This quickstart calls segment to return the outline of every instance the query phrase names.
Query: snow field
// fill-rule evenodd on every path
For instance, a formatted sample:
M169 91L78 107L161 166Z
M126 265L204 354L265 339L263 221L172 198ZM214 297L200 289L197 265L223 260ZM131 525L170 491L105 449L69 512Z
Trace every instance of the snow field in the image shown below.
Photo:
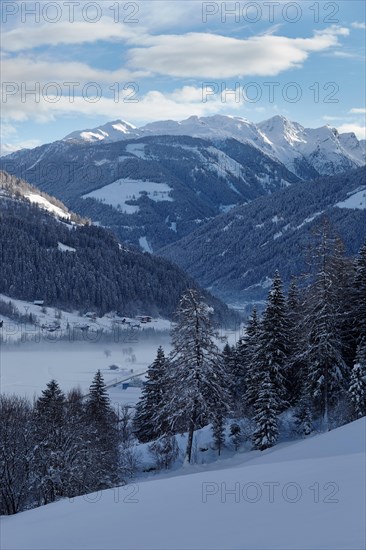
M362 419L330 432L298 442L283 444L263 452L239 453L234 458L206 466L190 466L178 475L166 477L162 474L143 482L59 502L12 516L2 517L1 544L4 549L132 549L183 549L334 550L361 550L365 548L365 440L366 420Z

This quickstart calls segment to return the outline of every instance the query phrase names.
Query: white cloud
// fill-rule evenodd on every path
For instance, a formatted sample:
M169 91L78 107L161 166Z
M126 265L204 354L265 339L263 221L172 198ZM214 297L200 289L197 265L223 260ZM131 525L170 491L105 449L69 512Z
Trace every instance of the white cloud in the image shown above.
M136 39L136 29L130 25L120 23L116 24L112 18L108 17L104 17L96 24L84 21L76 21L72 23L68 21L62 21L52 24L47 24L28 26L25 28L21 26L3 33L3 49L8 52L17 52L47 45L57 46L58 45L73 45L85 43L93 43L99 40L112 41L126 41L130 39Z
M349 112L353 114L366 114L366 108L352 108Z
M333 122L343 120L348 120L349 122L349 117L339 116L331 116L325 115L321 118L325 121L328 122Z
M32 140L18 141L14 143L1 143L0 146L0 156L2 156L10 154L21 149L31 149L41 145L41 141L36 139Z
M356 123L346 123L342 125L337 127L339 133L349 133L353 132L357 137L359 139L366 139L366 128L364 123L363 125Z
M129 66L133 68L137 68L155 73L177 77L224 78L239 76L275 76L284 71L292 68L301 67L311 52L319 52L338 45L338 36L348 36L349 29L333 26L316 33L310 38L291 38L273 35L257 36L246 39L240 39L207 33L191 33L179 35L163 35L146 37L142 44L144 47L133 48L128 52Z
M348 59L364 59L364 56L361 55L356 53L346 52L341 50L337 50L329 54L335 57Z
M118 97L116 102L111 97L101 97L99 101L91 103L79 96L74 98L74 102L71 105L68 97L60 97L58 102L52 103L48 102L41 95L39 103L34 101L34 97L29 97L27 102L22 102L20 94L9 97L7 103L3 105L3 115L6 120L24 121L31 120L38 122L45 122L55 120L59 117L72 114L74 117L79 115L90 116L104 116L110 119L121 118L135 122L148 122L167 118L180 120L191 115L202 116L228 110L236 111L243 107L243 103L235 103L234 98L229 96L227 103L222 103L220 93L205 103L202 100L202 88L186 86L171 93L164 93L154 90L138 97L138 102L134 103L126 100L126 96L131 91L125 91Z
M126 82L143 77L146 73L142 71L140 72L132 72L123 68L113 71L102 70L94 68L84 63L76 61L70 61L66 62L58 61L52 61L46 58L27 56L15 57L4 57L0 60L1 70L3 77L3 86L7 83L16 83L20 86L28 82L31 89L31 84L38 83L42 86L51 82L77 82L83 84L88 82L107 83L111 85L116 82Z
M362 22L352 22L351 25L353 28L361 30L365 30L366 28L366 24Z

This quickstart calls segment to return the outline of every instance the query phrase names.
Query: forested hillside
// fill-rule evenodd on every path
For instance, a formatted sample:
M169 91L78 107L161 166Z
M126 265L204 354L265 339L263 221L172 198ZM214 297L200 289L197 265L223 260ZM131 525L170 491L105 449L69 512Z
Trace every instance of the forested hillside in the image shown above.
M265 297L268 285L276 268L280 271L287 286L292 276L298 276L307 269L306 253L311 237L312 230L322 217L326 216L344 241L347 254L356 255L366 235L366 172L364 167L342 175L320 178L311 182L304 182L253 201L249 204L238 207L212 220L183 239L161 250L161 254L177 263L205 287L224 299L245 301L260 300Z
M178 268L166 260L122 246L111 233L102 228L87 224L73 222L65 207L56 215L31 203L21 195L15 196L7 177L0 200L0 232L1 252L0 275L0 292L10 297L31 301L43 299L46 305L75 309L85 312L91 309L103 314L109 311L120 311L125 315L143 313L170 317L175 309L183 290L196 284ZM223 304L214 298L209 297L218 318L230 320L231 314Z

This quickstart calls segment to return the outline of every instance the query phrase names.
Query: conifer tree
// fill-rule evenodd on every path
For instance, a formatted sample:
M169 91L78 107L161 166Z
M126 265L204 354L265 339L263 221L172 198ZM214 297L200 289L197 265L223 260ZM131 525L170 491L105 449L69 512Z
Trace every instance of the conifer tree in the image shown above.
M134 419L134 432L139 441L145 443L158 438L167 433L168 429L167 421L164 417L164 404L166 397L169 369L169 364L166 358L162 347L159 346L156 357L153 363L148 368L146 380L142 390L142 395L136 407L136 411Z
M200 428L209 423L219 414L229 411L229 393L227 387L228 383L220 352L214 341L215 335L210 322L210 309L196 290L188 289L182 297L177 312L177 322L172 332L171 374L169 384L168 400L165 409L166 416L170 421L170 428L173 433L185 430L189 431L185 459L186 463L191 461L194 430Z
M267 365L260 374L259 381L260 384L256 403L254 407L255 412L254 419L256 423L256 428L253 435L253 445L255 449L261 450L261 451L273 446L276 442L278 437L278 422L277 418L278 408L278 399L272 380L269 366Z
M241 416L243 398L244 384L244 379L241 362L239 358L238 350L239 342L237 346L230 346L227 342L222 353L223 366L225 370L229 384L228 388L231 396L231 411L234 417Z
M105 421L112 412L110 401L104 380L100 370L98 370L95 375L89 390L88 398L86 407L87 413L91 419L98 421Z
M274 277L272 287L269 293L266 309L263 315L263 319L258 332L258 345L254 361L254 372L259 373L263 370L268 370L273 390L273 395L276 402L276 408L278 412L285 409L287 405L287 372L290 349L290 343L289 326L286 303L282 288L282 282L279 274L277 270ZM254 383L258 388L258 382L256 379ZM259 375L259 384L261 383L260 374Z
M360 418L366 415L366 338L364 338L359 345L357 352L356 361L351 373L349 389L349 393L352 405L353 412L352 417L354 419Z
M88 398L86 404L86 413L89 424L90 434L92 444L89 449L88 458L88 477L86 482L89 488L98 489L102 489L111 486L117 482L119 478L119 448L118 425L118 418L111 405L104 380L100 370L98 370L90 387Z
M258 354L260 322L256 307L254 307L245 330L245 334L242 339L240 347L238 351L239 361L244 364L245 374L245 385L244 406L244 410L251 416L253 416L253 407L257 399L258 385L258 376L256 359Z
M354 315L357 344L366 334L366 240L363 246L362 246L355 264L355 285L354 283L355 291L354 293L355 297L355 315Z
M34 464L34 478L38 493L39 504L46 504L55 500L59 497L64 496L65 490L63 485L64 459L61 446L65 430L65 397L58 384L55 380L51 380L42 392L35 405L34 420L35 433L34 434L35 443Z
M298 404L296 408L296 424L297 430L300 435L305 437L311 434L313 430L312 416L311 405L310 401L307 395L303 394L300 399Z
M340 298L339 277L339 266L342 261L338 238L334 236L328 222L325 219L315 233L316 242L312 256L312 263L316 271L314 281L310 287L307 297L306 309L303 316L302 331L303 339L299 356L299 360L306 364L306 387L304 391L311 401L315 411L321 416L323 428L326 432L329 428L329 412L344 391L347 384L348 370L343 355L344 342L342 340L342 302Z

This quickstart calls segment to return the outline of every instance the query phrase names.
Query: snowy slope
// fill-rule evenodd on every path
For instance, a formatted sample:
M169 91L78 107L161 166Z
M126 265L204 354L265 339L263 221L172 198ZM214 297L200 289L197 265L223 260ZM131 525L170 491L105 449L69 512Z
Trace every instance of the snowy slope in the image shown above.
M360 550L365 548L365 418L348 425L304 441L281 445L264 452L244 453L208 467L192 467L183 471L184 475L170 477L162 475L141 483L56 503L13 516L2 518L1 547L5 549L69 549L73 548L96 549L243 549Z
M0 200L10 198L22 199L38 205L42 209L47 211L57 218L70 220L71 215L65 205L46 194L33 187L23 180L15 178L7 173L0 170Z
M32 203L36 203L40 208L44 209L58 217L70 219L70 214L66 212L62 209L50 203L47 199L36 193L30 193L23 196Z

